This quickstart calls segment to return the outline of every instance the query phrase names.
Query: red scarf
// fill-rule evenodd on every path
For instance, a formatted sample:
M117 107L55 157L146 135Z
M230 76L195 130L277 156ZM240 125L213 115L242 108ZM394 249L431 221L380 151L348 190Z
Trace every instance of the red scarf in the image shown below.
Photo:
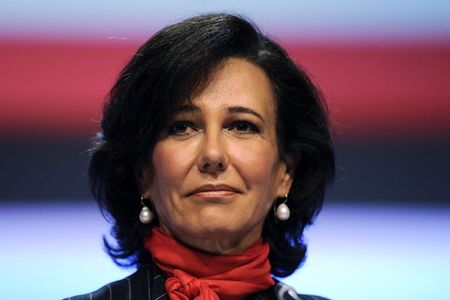
M186 300L191 299L200 300L237 299L264 290L272 286L274 282L270 274L270 263L268 259L269 249L268 243L264 243L260 240L253 245L244 252L239 254L223 255L208 254L188 247L163 233L161 229L154 227L149 239L145 241L145 246L151 253L156 264L167 276L165 287L171 300Z

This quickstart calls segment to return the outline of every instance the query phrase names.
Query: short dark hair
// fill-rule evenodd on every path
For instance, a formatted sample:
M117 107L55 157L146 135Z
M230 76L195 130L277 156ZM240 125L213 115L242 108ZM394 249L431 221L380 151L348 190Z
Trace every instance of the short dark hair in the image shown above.
M241 16L229 14L208 14L191 18L164 28L149 39L137 52L121 73L109 94L105 104L100 133L93 149L89 170L92 191L103 212L112 224L111 234L116 242L110 243L105 237L104 242L109 254L118 265L141 265L149 262L151 255L144 247L144 241L153 225L143 225L138 218L141 207L136 172L146 163L160 133L177 105L187 99L191 99L206 86L213 71L229 58L241 58L259 66L270 79L276 104L276 125L279 153L292 153L299 162L296 168L288 202L292 216L286 221L277 222L272 212L267 215L263 230L263 238L270 243L271 274L282 277L292 274L305 259L306 245L303 239L303 233L306 226L311 224L321 208L326 187L334 176L334 153L326 107L317 89L302 68L294 64L285 51L275 42L261 33L255 25Z

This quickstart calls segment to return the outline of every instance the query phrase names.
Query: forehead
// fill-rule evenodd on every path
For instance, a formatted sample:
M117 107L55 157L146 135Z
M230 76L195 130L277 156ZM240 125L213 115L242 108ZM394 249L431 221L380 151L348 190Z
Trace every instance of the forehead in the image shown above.
M263 116L269 117L275 114L275 103L270 81L263 70L258 66L243 59L234 58L230 58L223 63L216 71L212 73L208 85L193 99L188 102L202 109L221 109L236 106L247 107L259 112Z

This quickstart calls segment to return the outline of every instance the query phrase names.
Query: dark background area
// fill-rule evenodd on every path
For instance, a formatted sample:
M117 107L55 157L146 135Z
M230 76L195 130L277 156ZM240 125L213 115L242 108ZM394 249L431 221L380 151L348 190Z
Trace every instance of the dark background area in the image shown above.
M426 204L439 203L448 203L450 190L450 141L436 138L416 140L358 141L336 141L337 161L337 172L335 182L327 197L327 201L338 202L342 200L356 202L372 202L385 201L403 203L413 202ZM18 199L30 201L34 199L45 199L59 201L91 198L89 190L87 170L89 161L89 136L84 139L53 139L46 138L23 140L14 139L0 140L0 163L2 170L0 174L0 199Z

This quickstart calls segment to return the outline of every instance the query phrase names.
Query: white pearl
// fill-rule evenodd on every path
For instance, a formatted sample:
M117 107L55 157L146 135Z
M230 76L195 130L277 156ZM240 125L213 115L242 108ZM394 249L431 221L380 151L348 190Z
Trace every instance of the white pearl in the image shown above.
M143 207L140 212L139 217L140 221L144 224L148 224L152 222L153 218L153 214L149 208L147 207Z
M279 220L284 221L288 219L289 219L290 215L290 211L288 206L285 204L283 203L279 205L276 210L276 215Z

